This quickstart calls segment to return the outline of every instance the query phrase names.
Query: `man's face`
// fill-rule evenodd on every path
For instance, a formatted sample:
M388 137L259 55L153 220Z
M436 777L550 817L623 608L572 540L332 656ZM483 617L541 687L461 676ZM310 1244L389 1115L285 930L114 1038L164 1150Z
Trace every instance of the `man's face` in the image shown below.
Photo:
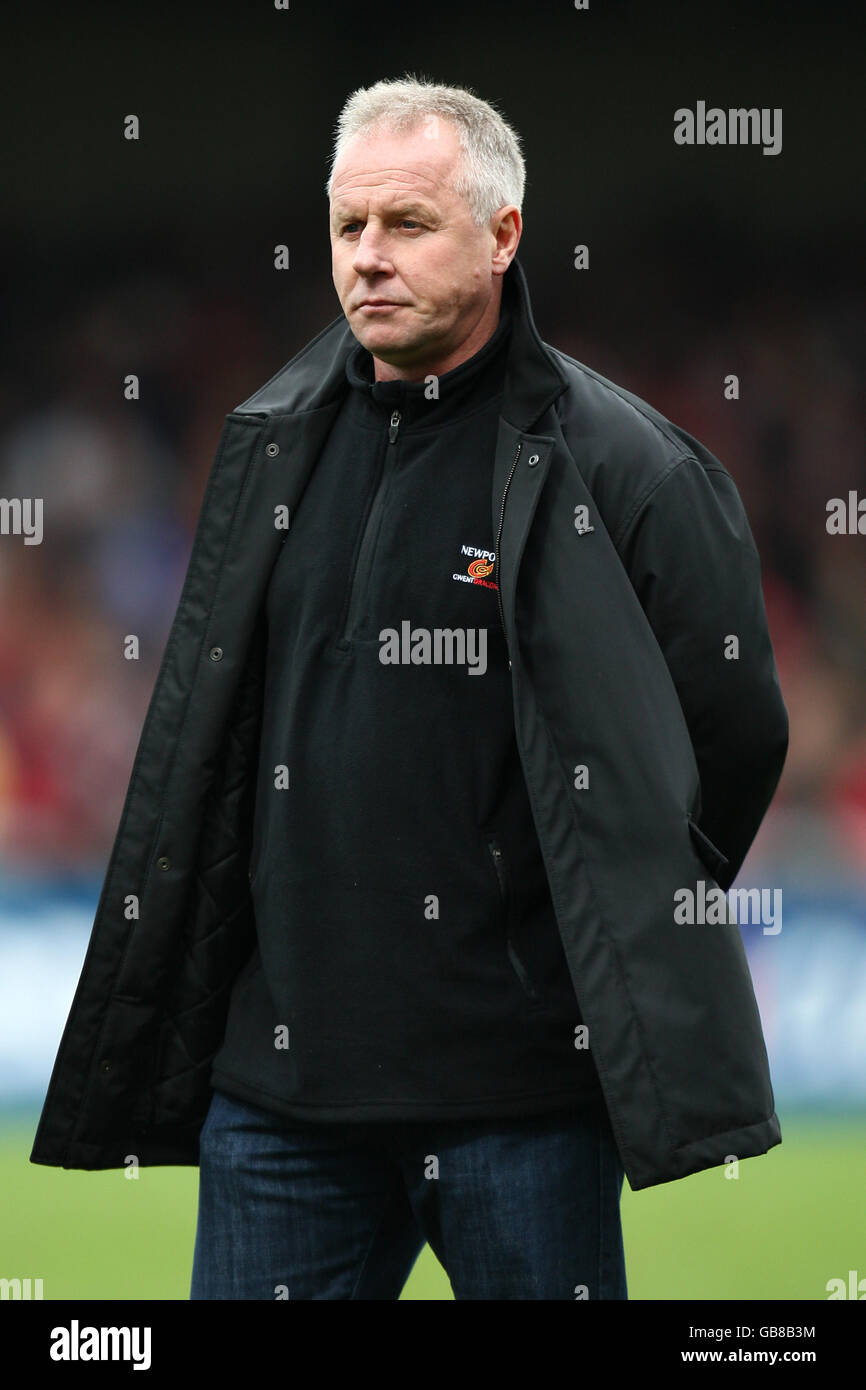
M335 165L332 187L330 228L334 285L354 336L375 356L399 368L447 355L467 338L490 303L494 274L503 274L508 258L498 264L496 235L473 222L468 205L453 191L452 182L460 156L457 133L451 124L438 117L408 134L382 133L353 139Z

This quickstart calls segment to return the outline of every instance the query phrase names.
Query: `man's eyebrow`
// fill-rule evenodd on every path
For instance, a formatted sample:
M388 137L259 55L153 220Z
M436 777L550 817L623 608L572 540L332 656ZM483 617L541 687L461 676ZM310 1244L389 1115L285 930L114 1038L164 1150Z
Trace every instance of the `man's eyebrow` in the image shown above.
M419 214L425 217L434 217L438 215L432 205L416 199L395 198L394 203L387 208L387 215L405 216L409 214ZM333 221L354 220L352 202L347 198L344 203L336 203L333 213Z
M395 199L393 211L400 214L404 214L408 212L413 213L417 212L424 216L428 216L435 215L435 209L429 204L421 200L411 200Z

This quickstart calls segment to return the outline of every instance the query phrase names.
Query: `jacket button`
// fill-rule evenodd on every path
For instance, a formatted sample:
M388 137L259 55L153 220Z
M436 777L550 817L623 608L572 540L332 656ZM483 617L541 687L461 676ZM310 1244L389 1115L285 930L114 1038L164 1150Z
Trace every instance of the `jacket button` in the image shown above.
M528 466L533 467L537 465L539 461L539 454L532 454L528 460Z
M223 653L223 649L218 646L214 646L210 651L209 656L212 661L218 661L222 659Z
M109 1073L112 1069L112 1063L109 1059L105 1059L100 1062L100 1071L104 1073Z
M157 865L159 869L164 871L169 869L171 865L170 858L163 856L157 860Z
M267 444L265 451L267 456L272 458L277 456L280 452L279 445L273 442Z

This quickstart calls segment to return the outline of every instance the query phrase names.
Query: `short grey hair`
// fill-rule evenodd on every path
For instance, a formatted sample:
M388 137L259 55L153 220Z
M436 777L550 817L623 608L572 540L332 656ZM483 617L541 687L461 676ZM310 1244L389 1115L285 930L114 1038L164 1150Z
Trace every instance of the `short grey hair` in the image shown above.
M462 154L453 190L467 202L475 222L484 227L501 205L514 204L521 210L525 183L525 166L520 147L520 137L490 102L482 100L469 88L441 85L408 74L403 78L382 80L367 88L357 88L346 101L337 123L326 193L331 199L334 167L347 144L356 136L373 134L383 130L405 134L424 124L429 117L438 116L451 122L456 129Z

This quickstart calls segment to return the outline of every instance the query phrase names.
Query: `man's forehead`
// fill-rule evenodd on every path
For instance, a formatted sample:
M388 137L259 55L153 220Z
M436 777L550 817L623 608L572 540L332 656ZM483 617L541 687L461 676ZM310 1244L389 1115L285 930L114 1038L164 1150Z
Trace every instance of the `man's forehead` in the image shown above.
M332 193L332 204L336 207L348 202L360 199L367 201L372 197L376 202L381 198L402 204L410 202L414 204L434 203L443 187L439 180L414 176L411 171L399 170L376 170L362 173L335 184Z
M448 138L451 133L440 122L436 138L427 138L422 130L403 135L388 133L367 137L359 136L347 145L335 167L332 188L333 201L343 196L380 190L390 193L409 193L434 195L442 190L450 175L456 154L456 137Z

